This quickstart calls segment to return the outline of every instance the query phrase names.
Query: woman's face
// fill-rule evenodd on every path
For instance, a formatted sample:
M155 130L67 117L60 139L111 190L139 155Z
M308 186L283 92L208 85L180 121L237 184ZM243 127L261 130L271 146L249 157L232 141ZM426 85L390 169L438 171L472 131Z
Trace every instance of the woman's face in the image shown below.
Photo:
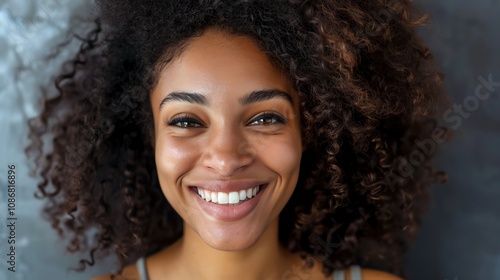
M274 222L289 199L297 183L300 162L303 149L301 140L299 100L290 83L268 60L266 56L249 37L235 37L210 29L201 36L194 39L178 58L172 62L161 72L158 85L153 90L151 96L155 127L154 146L159 181L166 198L183 219L186 226L198 234L204 242L214 248L222 250L241 250L252 246L263 234L270 224Z

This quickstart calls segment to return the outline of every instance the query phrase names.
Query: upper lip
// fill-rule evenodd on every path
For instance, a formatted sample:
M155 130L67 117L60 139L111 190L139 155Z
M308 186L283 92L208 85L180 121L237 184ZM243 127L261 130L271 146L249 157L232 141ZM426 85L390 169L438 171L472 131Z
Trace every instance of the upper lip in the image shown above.
M268 184L264 181L252 180L239 180L237 181L205 181L194 183L196 182L190 183L190 187L198 187L205 190L216 192L231 192L243 190L256 187L261 185Z

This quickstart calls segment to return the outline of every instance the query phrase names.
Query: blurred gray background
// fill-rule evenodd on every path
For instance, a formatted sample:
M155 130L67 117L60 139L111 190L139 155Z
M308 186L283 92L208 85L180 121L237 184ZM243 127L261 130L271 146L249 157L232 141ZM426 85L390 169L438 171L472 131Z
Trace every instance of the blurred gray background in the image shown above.
M461 0L414 0L417 4L430 13L433 19L432 25L419 31L433 52L446 77L446 86L452 101L449 115L443 116L443 122L454 127L454 141L439 146L438 162L440 167L449 174L448 184L435 187L433 208L425 217L418 237L406 259L409 280L422 279L458 280L475 279L500 279L500 70L500 0L465 1ZM67 269L76 266L81 256L70 255L64 251L64 245L39 215L41 203L32 197L38 180L28 176L28 165L22 151L27 143L26 119L36 114L38 110L35 101L39 98L38 85L48 80L61 63L78 45L75 41L51 62L44 61L43 57L56 51L56 45L68 38L68 29L84 31L86 27L79 19L88 19L90 12L89 0L0 0L0 221L0 280L37 279L86 279L111 270L114 266L112 260L108 260L80 274ZM7 164L15 164L17 173L16 238L16 273L7 271L6 190ZM478 86L484 95L491 93L484 101L474 97ZM464 112L461 116L453 107L462 106ZM379 20L390 20L390 14L384 13ZM484 84L489 80L491 85Z
M421 30L421 35L430 47L446 76L446 87L454 105L462 105L465 113L460 126L457 121L447 123L456 126L454 139L448 144L441 145L442 151L438 153L439 166L449 173L449 182L445 185L436 187L434 191L434 208L425 218L417 241L412 248L406 262L411 279L440 279L455 280L478 279L500 279L500 0L488 0L466 1L460 0L414 0L427 9L433 18L433 24L430 28ZM489 75L498 86L491 88L490 97L476 105L474 100L476 88L481 86L481 94L488 92L478 76L488 80ZM452 114L447 117L459 115Z

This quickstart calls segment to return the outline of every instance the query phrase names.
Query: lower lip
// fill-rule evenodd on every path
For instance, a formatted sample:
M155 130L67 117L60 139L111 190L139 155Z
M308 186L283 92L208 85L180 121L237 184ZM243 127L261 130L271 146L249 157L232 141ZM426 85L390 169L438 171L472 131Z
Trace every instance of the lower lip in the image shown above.
M194 187L190 191L195 198L198 202L203 211L213 217L219 220L226 221L234 221L239 220L245 217L251 213L257 206L264 192L267 188L268 184L262 187L257 195L249 200L244 202L237 205L222 205L208 202L200 197Z

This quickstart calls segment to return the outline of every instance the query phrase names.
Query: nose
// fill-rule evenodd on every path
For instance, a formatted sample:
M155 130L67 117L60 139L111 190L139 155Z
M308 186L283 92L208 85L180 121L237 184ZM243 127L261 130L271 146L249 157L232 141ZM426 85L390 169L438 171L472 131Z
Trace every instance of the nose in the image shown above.
M250 165L254 160L256 156L255 149L250 144L243 134L243 132L236 129L232 129L227 127L222 129L213 130L210 135L205 147L201 162L205 168L207 168L218 176L227 177L232 175Z

